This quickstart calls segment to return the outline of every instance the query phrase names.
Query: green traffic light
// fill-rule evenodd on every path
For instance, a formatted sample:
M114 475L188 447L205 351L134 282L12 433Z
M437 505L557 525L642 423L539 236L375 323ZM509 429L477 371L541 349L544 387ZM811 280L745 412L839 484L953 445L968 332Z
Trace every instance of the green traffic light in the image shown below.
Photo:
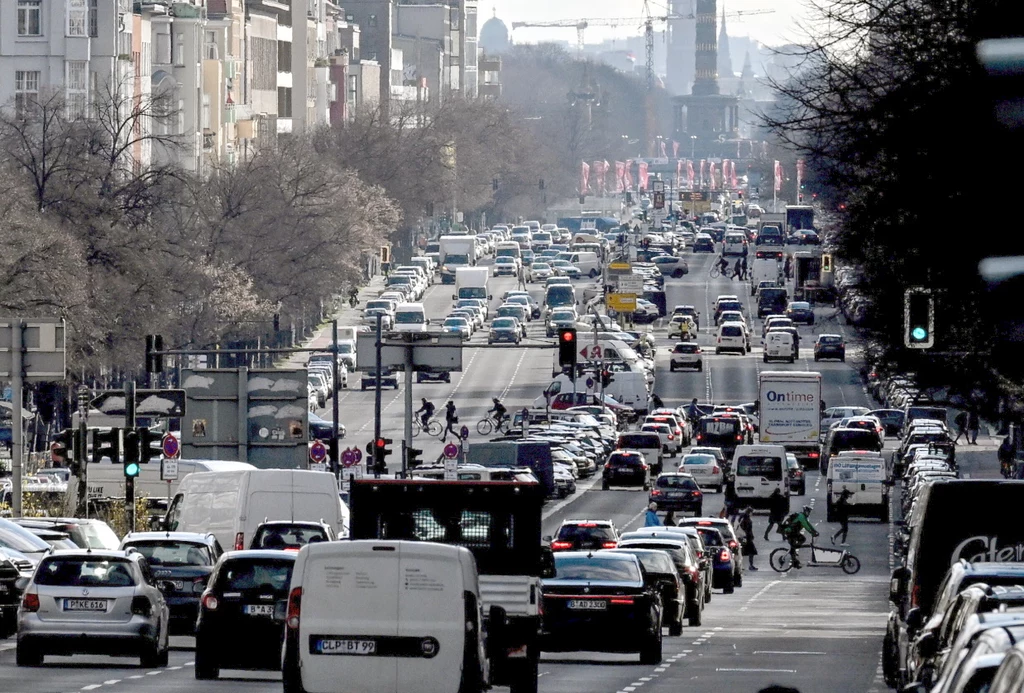
M137 477L140 472L140 468L139 464L135 463L127 463L124 467L125 476L130 477Z
M927 337L927 331L924 327L919 326L912 328L911 334L912 338L917 341L924 341Z

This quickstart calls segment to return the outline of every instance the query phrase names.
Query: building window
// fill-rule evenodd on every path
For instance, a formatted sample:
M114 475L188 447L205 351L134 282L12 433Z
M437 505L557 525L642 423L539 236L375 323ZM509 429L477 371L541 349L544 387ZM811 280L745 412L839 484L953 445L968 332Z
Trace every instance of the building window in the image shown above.
M88 28L87 17L88 19L88 9L86 4L86 0L67 0L67 37L86 37Z
M16 71L15 88L15 104L17 112L23 115L29 106L37 101L39 92L40 76L40 71Z
M42 36L42 21L41 0L18 0L17 16L18 22L18 36Z
M89 36L94 38L98 37L98 0L89 0L88 19L88 26Z
M88 88L89 82L88 63L84 61L67 61L65 65L66 69L65 82L68 115L70 119L82 118L86 115L88 100Z

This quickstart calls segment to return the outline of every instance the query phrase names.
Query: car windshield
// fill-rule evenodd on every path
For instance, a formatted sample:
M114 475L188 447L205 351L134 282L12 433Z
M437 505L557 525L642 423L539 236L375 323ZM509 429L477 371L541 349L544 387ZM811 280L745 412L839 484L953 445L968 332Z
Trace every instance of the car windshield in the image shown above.
M682 461L682 464L687 465L707 465L716 463L716 458L712 455L704 454L691 454L685 456Z
M697 530L706 546L719 547L723 546L724 542L721 533L716 529L704 527L697 527Z
M535 262L531 265L531 269L538 270L550 269L550 265L545 262Z
M726 325L722 327L722 336L728 336L733 337L742 336L742 328L737 325Z
M636 564L631 561L618 559L612 560L596 557L568 557L555 555L555 564L557 579L562 580L618 581L631 582L636 582L641 579Z
M457 317L453 318L447 318L443 324L444 327L463 327L468 325L468 321L464 318Z
M803 302L795 302L791 304L791 310L810 310L810 307L809 303Z
M841 344L843 339L839 336L829 336L823 335L818 337L818 342L821 344L832 345Z
M133 541L125 544L125 548L132 547L136 549L147 558L151 566L170 566L174 567L189 566L213 566L213 559L210 550L203 544L192 542L162 539L160 540L145 540Z
M268 588L272 591L279 593L285 593L289 587L294 561L290 560L254 559L234 559L224 563L216 580L216 586L223 592L227 592Z
M413 311L405 311L396 313L396 322L399 324L423 324L425 320L423 312Z
M338 354L349 354L354 353L354 349L352 345L347 343L338 343Z
M614 532L610 527L598 525L590 523L582 523L580 524L571 524L563 525L559 530L556 538L562 540L570 540L580 538L586 538L599 539L603 541L614 541L616 538Z
M575 316L573 312L564 310L559 310L551 312L551 320L557 321L562 320L574 320Z
M675 475L661 475L656 481L656 486L662 488L667 488L691 490L697 490L698 486L692 478Z
M696 353L699 345L691 344L676 344L673 349L673 353L687 354L688 353Z
M638 557L645 570L652 573L675 573L677 572L673 563L665 553L660 551L653 551L637 549L635 550L622 549L615 552L630 553Z
M516 329L516 319L509 317L495 319L492 324L493 329Z
M12 522L0 520L0 547L8 548L27 554L47 552L50 548L49 544L28 530Z
M79 587L123 587L132 586L136 584L129 562L125 560L84 557L56 557L45 559L39 566L34 576L34 580L37 585Z
M253 539L252 548L277 549L298 549L310 543L329 540L329 536L322 527L307 526L269 525L259 527Z

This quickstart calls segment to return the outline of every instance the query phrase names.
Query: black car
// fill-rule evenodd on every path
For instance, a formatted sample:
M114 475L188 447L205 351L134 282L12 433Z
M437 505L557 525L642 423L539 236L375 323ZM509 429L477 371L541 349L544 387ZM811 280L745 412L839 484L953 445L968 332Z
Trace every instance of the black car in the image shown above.
M232 669L276 671L281 670L281 656L285 627L284 620L290 582L296 554L291 552L257 550L229 552L223 555L215 567L209 586L203 594L196 628L195 677L200 680L216 679L221 669Z
M701 525L695 527L700 535L708 552L712 567L712 588L722 588L725 594L730 594L734 592L735 584L735 572L733 564L734 557L722 534L717 528Z
M791 319L794 324L799 323L810 325L814 325L814 312L809 302L803 301L794 301L789 303L786 309L785 315Z
M845 341L841 335L833 334L819 334L814 345L814 360L818 361L825 358L835 358L845 362Z
M612 485L640 486L646 491L650 486L650 471L644 456L638 452L623 450L617 450L608 456L602 475L602 490L608 490Z
M633 548L665 551L672 560L683 581L685 596L685 615L690 626L700 626L707 595L711 588L705 583L705 574L686 536L682 534L673 535L662 528L653 527L645 530L624 534L620 539L619 548Z
M543 612L541 650L549 651L639 652L642 664L658 664L662 658L662 604L660 596L645 580L642 565L638 556L623 552L602 551L593 553L568 552L555 555L555 577L542 581Z
M760 290L757 295L757 317L762 318L769 315L778 314L784 314L786 308L788 303L788 291L784 288L777 288L767 287Z
M386 370L382 371L380 387L392 387L398 390L398 375ZM360 389L364 391L368 388L376 387L376 373L372 371L363 374L361 378Z
M23 573L15 563L13 558L10 558L0 549L0 638L8 637L17 631L17 616L23 590L31 573L30 567Z
M190 635L194 633L201 595L206 588L214 565L223 552L215 537L211 534L184 532L132 532L125 536L121 543L121 550L135 550L145 556L155 579L168 585L164 591L170 617L169 628L171 635Z
M717 528L725 539L727 545L734 557L734 583L736 587L742 586L742 549L739 539L731 522L727 518L709 517L683 518L679 521L679 527L692 527L707 526Z
M685 591L681 577L670 557L664 551L651 549L628 548L624 549L610 549L615 552L630 553L638 557L644 569L647 584L661 595L663 610L663 622L669 629L669 634L673 636L681 635L685 616Z
M267 521L258 525L254 533L249 548L254 549L298 551L304 546L310 543L335 540L336 536L332 527L327 523L308 521Z
M880 420L887 436L898 436L903 427L905 416L903 410L893 409L877 409L872 411L868 412L867 416L874 416Z
M551 542L551 551L569 551L610 549L617 547L618 534L613 524L608 520L583 520L569 519L564 521Z
M691 512L696 516L703 515L703 494L697 483L690 474L680 473L665 473L658 476L649 495L649 502L656 503L659 511Z

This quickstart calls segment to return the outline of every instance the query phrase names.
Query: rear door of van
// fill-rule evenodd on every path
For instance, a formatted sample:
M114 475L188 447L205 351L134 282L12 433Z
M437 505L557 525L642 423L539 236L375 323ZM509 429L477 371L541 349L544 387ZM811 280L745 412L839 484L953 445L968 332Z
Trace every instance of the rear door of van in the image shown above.
M304 687L308 690L336 690L343 681L346 690L367 690L389 693L398 691L398 666L395 657L386 655L384 648L395 642L399 632L399 600L394 597L402 591L397 542L367 541L316 545L316 551L308 551L302 577L302 609L299 644ZM429 592L419 591L418 595L429 598Z
M455 551L438 552L437 547L427 543L401 542L399 548L398 637L409 644L411 655L397 658L397 690L403 693L453 691L458 690L465 643L465 601L462 568Z

